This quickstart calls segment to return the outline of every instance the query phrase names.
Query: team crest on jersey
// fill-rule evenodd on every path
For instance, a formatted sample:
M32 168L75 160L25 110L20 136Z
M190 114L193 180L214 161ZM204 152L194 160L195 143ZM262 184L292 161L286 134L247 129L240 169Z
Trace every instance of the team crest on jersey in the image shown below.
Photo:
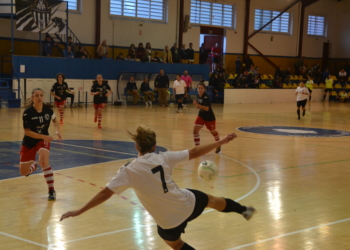
M49 114L45 114L45 119L47 120L51 119L50 118Z

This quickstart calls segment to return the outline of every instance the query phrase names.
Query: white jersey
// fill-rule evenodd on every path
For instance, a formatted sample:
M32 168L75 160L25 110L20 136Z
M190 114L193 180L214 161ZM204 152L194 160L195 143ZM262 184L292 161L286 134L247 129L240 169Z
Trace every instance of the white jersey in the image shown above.
M185 94L185 88L187 87L186 83L182 80L179 81L175 80L173 86L174 90L175 88L175 92L177 95L181 94Z
M129 188L133 188L141 203L154 219L158 225L164 229L170 229L178 226L186 220L193 212L195 204L195 197L193 193L186 189L180 189L172 179L172 170L178 163L189 160L189 153L187 149L183 151L173 152L149 153L137 158L128 164L122 166L115 176L106 186L108 188L118 195Z
M297 95L297 101L302 101L308 98L308 95L303 94L305 93L309 94L309 92L308 88L304 87L299 87L301 86L297 87L296 91Z

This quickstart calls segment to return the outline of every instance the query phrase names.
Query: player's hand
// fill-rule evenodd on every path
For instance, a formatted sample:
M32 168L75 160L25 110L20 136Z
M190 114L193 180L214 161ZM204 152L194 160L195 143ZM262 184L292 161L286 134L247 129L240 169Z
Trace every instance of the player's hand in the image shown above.
M70 217L74 217L80 215L80 211L78 210L73 210L75 211L70 211L65 213L61 216L60 221L61 221L65 219Z
M53 137L46 135L44 135L43 138L44 141L50 143L53 139Z
M196 100L193 100L193 104L196 105L198 104Z
M61 135L58 130L57 132L56 130L56 135L58 136L58 140L62 140L62 136Z
M225 144L231 141L236 138L237 138L237 135L234 133L229 133L231 134L227 134L222 140L223 144Z

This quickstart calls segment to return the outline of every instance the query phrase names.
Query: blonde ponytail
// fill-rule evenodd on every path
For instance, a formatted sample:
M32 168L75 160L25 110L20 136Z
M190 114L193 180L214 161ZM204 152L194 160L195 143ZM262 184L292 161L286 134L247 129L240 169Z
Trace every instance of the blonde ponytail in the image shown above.
M157 144L156 143L156 135L154 131L150 129L143 125L141 125L137 127L136 132L134 134L127 130L127 131L129 135L135 142L137 146L138 151L143 154L147 153L152 152L152 147Z

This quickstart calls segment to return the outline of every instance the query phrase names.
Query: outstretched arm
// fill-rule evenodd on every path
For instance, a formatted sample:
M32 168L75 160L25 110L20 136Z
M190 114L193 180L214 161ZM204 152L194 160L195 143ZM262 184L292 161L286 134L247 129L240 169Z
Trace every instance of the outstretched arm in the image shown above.
M200 145L193 148L189 150L189 158L190 160L201 156L204 155L214 149L233 140L233 139L237 138L237 135L234 133L232 133L227 135L222 139L213 143L208 144L204 145Z
M79 215L100 204L109 199L109 198L115 193L108 188L106 187L102 190L96 195L87 203L81 208L77 210L67 212L61 216L60 221L70 217L74 217Z

